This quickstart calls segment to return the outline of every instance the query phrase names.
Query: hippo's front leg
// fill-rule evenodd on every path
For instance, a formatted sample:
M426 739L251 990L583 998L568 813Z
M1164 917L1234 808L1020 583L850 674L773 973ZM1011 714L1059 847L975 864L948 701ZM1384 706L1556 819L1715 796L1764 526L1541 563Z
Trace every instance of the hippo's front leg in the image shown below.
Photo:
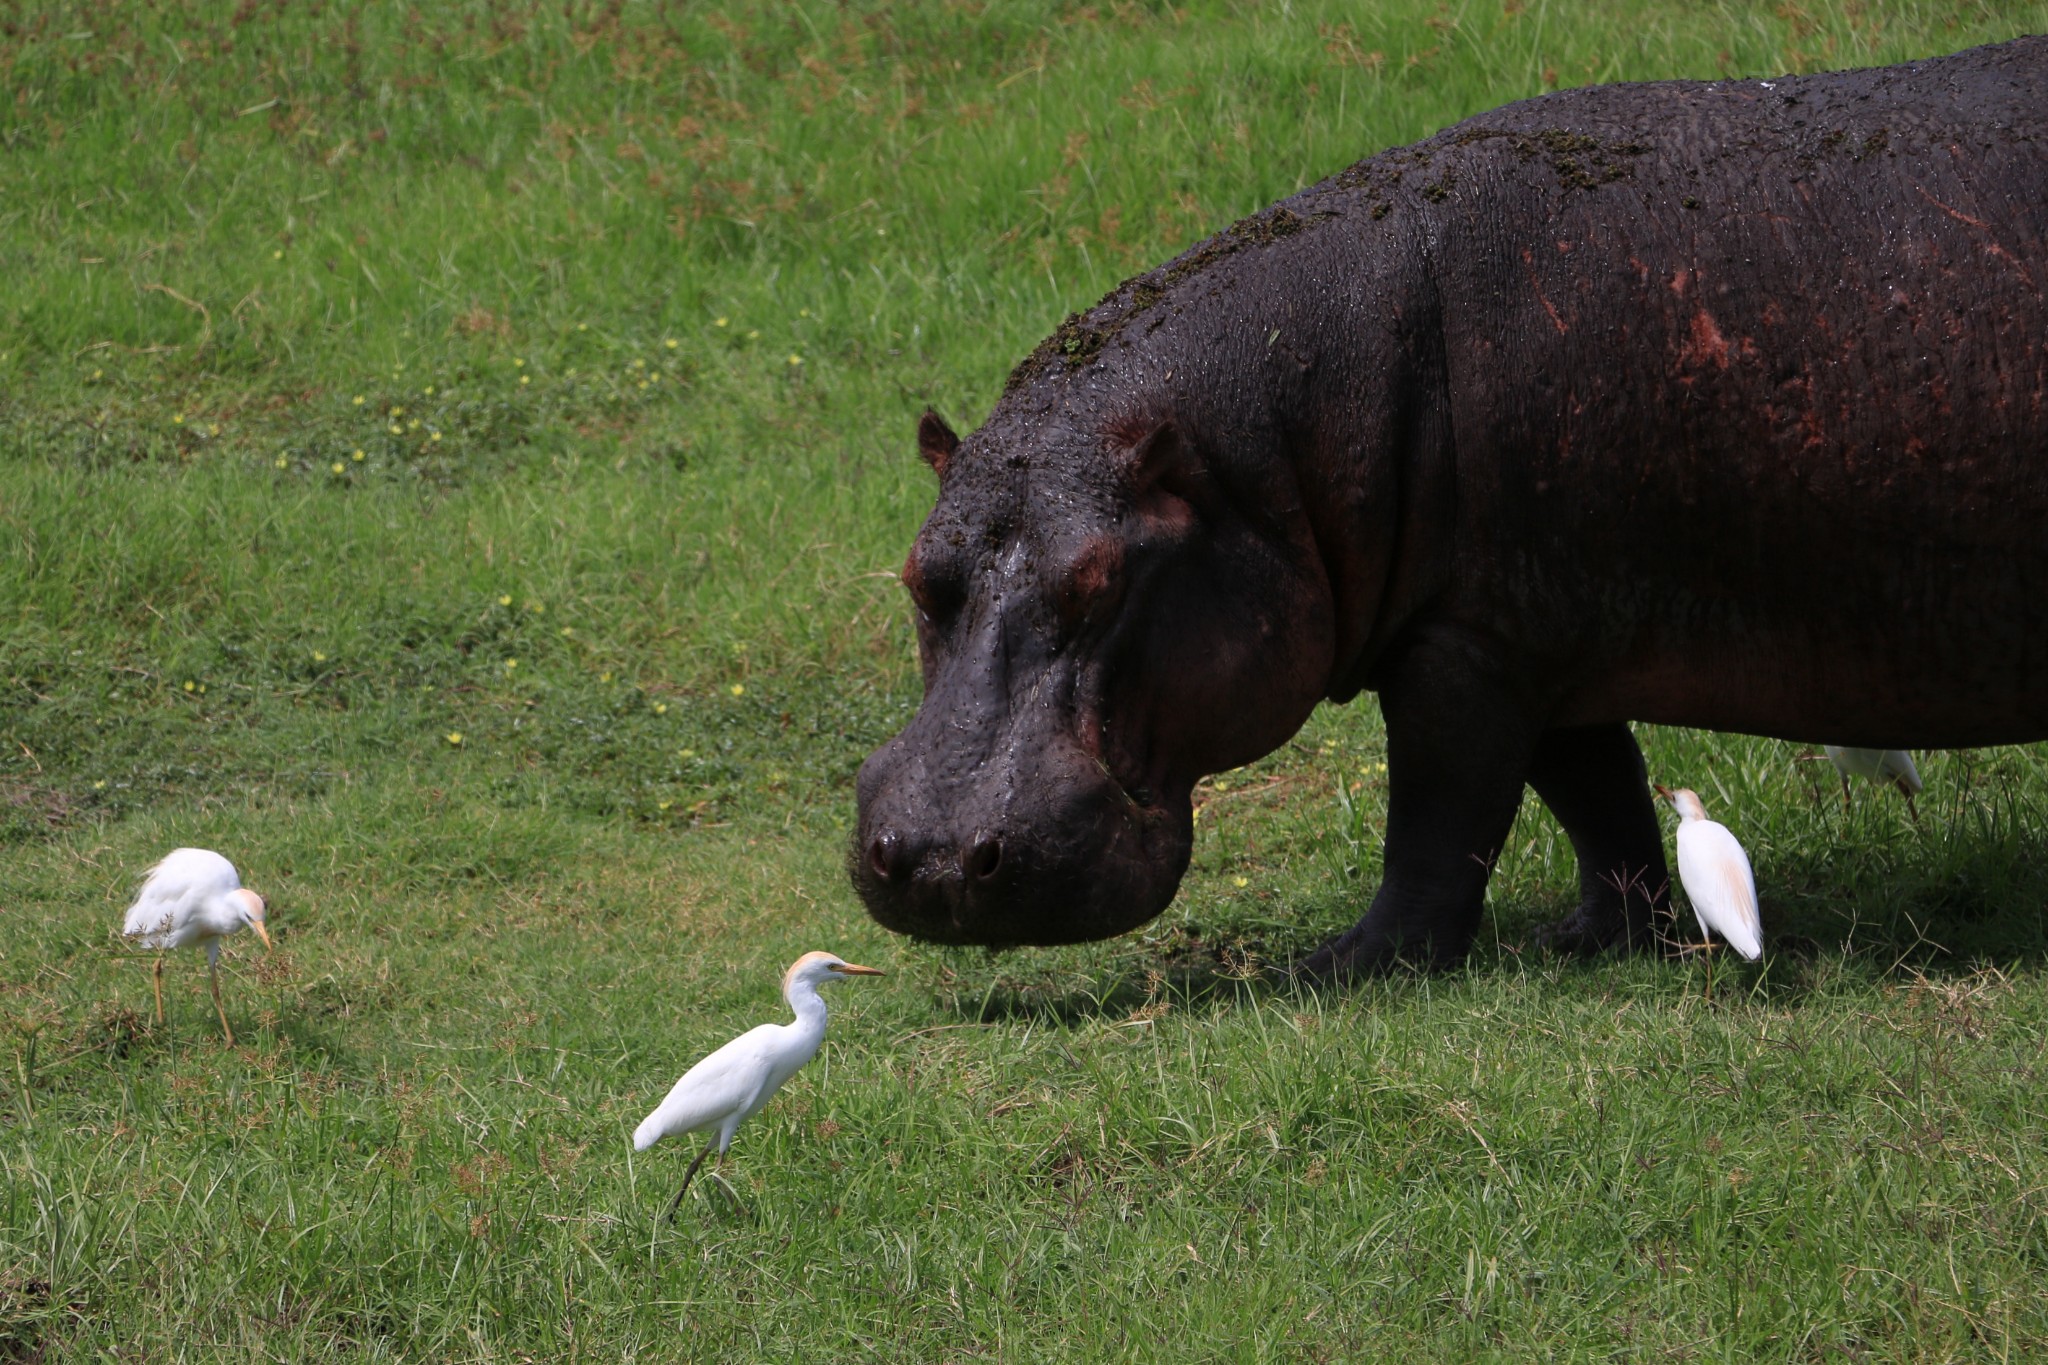
M1546 731L1537 743L1527 780L1567 832L1578 860L1581 903L1570 916L1538 932L1538 941L1562 953L1591 954L1614 946L1635 952L1653 947L1656 927L1669 915L1667 867L1661 828L1651 799L1643 758L1629 726L1621 723Z
M1454 965L1466 955L1479 923L1487 881L1517 812L1540 729L1509 680L1513 674L1472 640L1448 636L1412 646L1378 690L1388 739L1389 795L1383 881L1361 922L1302 961L1295 970L1302 975L1335 981L1365 975L1402 963L1430 967Z

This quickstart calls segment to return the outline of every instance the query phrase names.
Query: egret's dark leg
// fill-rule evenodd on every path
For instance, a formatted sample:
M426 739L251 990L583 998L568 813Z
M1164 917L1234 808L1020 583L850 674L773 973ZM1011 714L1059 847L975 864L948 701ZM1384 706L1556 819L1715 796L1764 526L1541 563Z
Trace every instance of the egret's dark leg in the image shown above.
M1909 814L1916 825L1919 824L1914 794L1904 781L1900 780L1897 784L1898 788L1906 800L1909 808Z
M1570 837L1578 865L1580 900L1575 912L1538 932L1538 941L1556 952L1585 955L1610 948L1638 951L1653 947L1658 922L1669 915L1669 880L1663 839L1641 752L1627 723L1548 730L1537 740L1526 779Z
M153 974L153 990L155 998L155 1021L158 1026L163 1025L164 1015L161 987L164 965L164 955L160 951L154 963Z
M209 977L213 1000L222 1026L226 1041L229 1046L234 1046L235 1039L227 1019L222 1002L218 983L217 956L209 958Z
M1839 773L1845 816L1851 811L1850 777L1846 773Z
M706 1145L687 1169L685 1178L667 1212L666 1219L672 1223L678 1208L691 1182L706 1158L715 1150L716 1143Z

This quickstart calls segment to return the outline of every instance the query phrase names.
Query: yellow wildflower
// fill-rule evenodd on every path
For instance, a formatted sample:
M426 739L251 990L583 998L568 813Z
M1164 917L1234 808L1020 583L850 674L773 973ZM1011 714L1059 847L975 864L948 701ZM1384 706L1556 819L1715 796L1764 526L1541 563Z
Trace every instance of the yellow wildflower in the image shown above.
M321 650L314 650L312 653L313 660L317 663L326 661L327 656Z
M793 353L788 356L788 364L793 367L802 365L803 361L801 356Z
M720 328L727 327L729 319L727 317L721 316L715 319L714 325Z
M464 741L464 735L460 732L450 732L445 735L446 742L452 746L461 746Z
M183 690L189 693L195 691L197 684L191 680L186 680L183 685Z
M331 464L331 471L336 474L340 474L344 472L345 466L343 462L337 460Z
M499 606L510 606L513 600L510 594L503 594L498 599Z
M656 715L664 714L668 708L665 703L655 703L652 709Z
M281 455L276 458L274 463L276 468L283 469L288 467L288 460L286 456Z
M736 698L744 695L745 689L742 684L734 683L729 690L731 695Z
M677 340L673 338L667 338L664 343L667 349L673 350L677 349L679 344Z
M366 400L365 396L358 394L352 400L354 405L360 406L365 404Z
M530 376L525 375L521 375L519 381L520 385L528 385L530 382Z
M365 453L362 449L357 449L352 452L352 459L357 462L361 462L365 460Z
M1248 884L1248 879L1242 876L1237 876L1232 878L1234 886L1238 888L1245 888Z

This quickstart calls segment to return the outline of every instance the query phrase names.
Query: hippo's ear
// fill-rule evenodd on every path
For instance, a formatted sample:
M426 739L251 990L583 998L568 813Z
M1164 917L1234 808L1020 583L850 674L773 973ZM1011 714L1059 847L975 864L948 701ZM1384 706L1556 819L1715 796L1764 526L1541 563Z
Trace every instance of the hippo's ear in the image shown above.
M1184 462L1185 444L1178 428L1169 417L1135 429L1127 428L1118 434L1129 441L1126 469L1131 482L1140 493L1171 481Z
M1114 442L1125 447L1124 460L1125 476L1141 501L1166 495L1201 509L1210 501L1211 492L1205 472L1180 427L1170 417L1124 426L1111 432Z
M918 441L920 453L926 462L940 478L944 478L949 463L960 443L957 435L933 409L927 408L920 420L918 428Z

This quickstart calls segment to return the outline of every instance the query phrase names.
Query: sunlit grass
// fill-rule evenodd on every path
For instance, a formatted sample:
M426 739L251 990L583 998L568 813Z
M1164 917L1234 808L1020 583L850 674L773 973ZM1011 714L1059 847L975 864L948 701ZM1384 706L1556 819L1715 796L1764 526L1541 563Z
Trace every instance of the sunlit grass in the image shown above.
M1193 869L1177 903L1143 931L1106 944L993 958L896 941L859 914L840 868L856 766L916 705L914 650L894 572L933 491L910 436L927 402L965 428L987 412L1011 362L1120 278L1354 159L1507 100L1591 81L1806 70L1905 59L2048 27L2043 5L1401 4L646 6L34 6L0 23L0 839L0 1359L1529 1359L2028 1359L2048 1345L2042 1206L2043 827L2048 778L2033 748L1922 757L1921 823L1875 789L1844 811L1830 768L1788 744L1644 729L1653 774L1694 785L1754 857L1772 946L1763 966L1723 971L1710 1008L1689 965L1550 962L1525 946L1574 894L1569 843L1532 801L1496 872L1482 945L1467 971L1323 996L1276 995L1237 978L1347 925L1377 877L1387 774L1374 707L1327 708L1271 759L1203 784ZM655 1224L687 1153L627 1154L626 1131L692 1058L777 1010L778 970L820 946L890 967L890 979L840 991L827 1051L743 1131L729 1169L742 1212L708 1188L673 1229ZM111 932L138 871L180 842L223 848L273 901L278 952L229 949L227 997L242 1048L220 1047L197 955L170 963L166 1025L150 1023L148 966Z

